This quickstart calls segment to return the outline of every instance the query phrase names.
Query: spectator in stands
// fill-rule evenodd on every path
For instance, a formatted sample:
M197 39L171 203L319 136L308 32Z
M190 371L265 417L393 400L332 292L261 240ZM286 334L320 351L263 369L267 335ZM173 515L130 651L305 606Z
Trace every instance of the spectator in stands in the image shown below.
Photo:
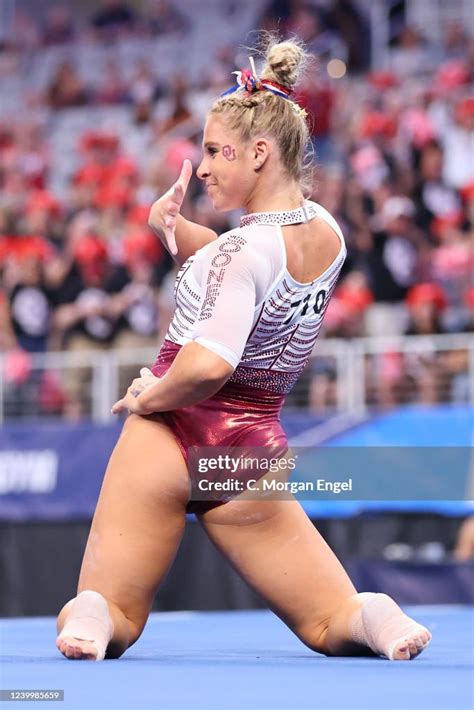
M91 25L96 32L99 39L106 40L114 39L121 35L130 33L134 28L137 21L137 16L128 3L121 0L101 0L100 6L96 11L91 18Z
M370 288L374 296L375 302L367 312L367 334L372 335L402 334L406 323L406 312L402 302L411 286L415 283L417 275L417 254L422 238L414 224L415 207L411 200L402 196L391 196L384 202L379 217L379 223L374 225L374 232L371 246L361 260L367 272Z
M470 181L474 180L474 162L472 158L474 151L474 96L469 96L458 101L455 106L453 120L446 128L443 138L444 152L444 160L443 173L445 182L453 188L460 189Z
M88 103L90 98L89 93L84 83L75 69L70 62L65 62L60 65L47 90L47 102L52 109L57 110L72 107L83 106Z
M28 188L40 190L44 188L47 180L49 167L49 149L45 143L42 128L36 121L28 120L23 122L19 122L13 127L9 143L1 153L1 159L2 167L7 171L11 169L18 169L24 177Z
M10 238L10 243L3 270L2 279L5 289L7 310L16 346L23 350L31 352L44 352L47 348L52 312L52 302L51 293L47 286L43 266L45 261L51 254L51 250L43 239L31 236L17 236Z
M418 369L414 378L408 370L404 354L396 350L388 351L372 355L365 359L365 373L364 380L366 387L365 399L369 405L384 409L408 403L415 399L414 392L414 384L417 377L422 377Z
M324 332L329 337L339 337L348 338L361 337L365 335L365 319L367 311L375 299L369 288L366 276L363 272L354 269L341 281L328 308L324 324Z
M134 161L122 153L120 141L117 135L100 131L90 131L83 135L80 144L85 160L73 176L74 189L85 190L86 205L103 210L111 206L119 206L125 209L133 200L133 195L138 179L138 168Z
M448 23L444 28L442 34L442 44L443 60L463 59L468 55L469 43L469 35L464 26L461 22L455 20Z
M2 287L0 290L0 352L3 354L11 350L15 347L16 343L15 337L11 321L10 312L10 305L8 301L8 297L4 289Z
M367 310L373 301L373 296L368 287L366 276L361 272L353 270L341 281L326 311L323 329L324 337L352 338L365 336L365 319ZM338 376L334 358L319 357L309 363L308 399L306 403L312 411L319 412L329 409L336 409L339 403Z
M463 231L461 222L463 213L455 213L442 218L438 218L433 225L433 230L437 243L436 248L432 251L430 265L432 277L442 285L451 303L461 305L464 292L472 283L472 276L474 269L474 257L472 239L472 232Z
M2 249L4 256L2 279L4 290L1 295L0 318L4 332L3 340L6 351L4 378L5 409L8 416L26 416L39 415L41 411L39 393L42 380L42 372L32 368L30 353L44 352L47 348L53 311L53 303L51 293L47 286L43 267L51 252L46 242L38 237L18 235L8 238L7 248Z
M426 404L434 404L448 400L459 403L468 401L467 388L468 356L467 351L453 350L454 351L428 352L421 355L413 354L409 355L407 368L412 378L416 401ZM424 283L417 285L410 290L406 300L410 315L410 321L406 331L406 335L435 335L443 332L443 319L448 303L445 293L437 283Z
M461 331L467 332L474 333L474 285L465 290L463 301L464 309L464 317L462 322Z
M321 9L309 3L294 3L291 14L286 21L286 31L289 35L296 34L306 43L310 52L319 59L326 62L332 58L347 60L347 48L337 28L331 28Z
M122 69L118 61L110 56L107 60L102 74L100 84L95 88L94 95L94 102L106 104L121 104L127 101L129 94L129 89L128 84L124 78Z
M342 169L336 165L330 167L324 166L319 167L318 172L318 184L313 187L315 198L317 193L318 202L338 218L338 222L343 224L346 228L345 233L349 231L347 223L347 215L344 209L344 200L347 183Z
M189 135L189 127L194 125L196 121L192 111L189 106L189 99L188 95L189 89L186 79L183 75L175 75L172 80L170 90L170 110L168 116L156 124L156 133L158 137L162 137L168 134L175 136L179 130L179 135Z
M43 28L42 37L42 42L44 46L60 45L74 41L76 35L76 31L71 12L71 8L66 5L57 5L47 10L45 23Z
M173 1L165 0L148 0L144 16L144 26L152 36L159 36L177 33L184 35L188 33L191 27L191 23L188 17L181 12L175 5Z
M306 81L298 91L298 98L300 105L308 111L312 118L311 135L315 153L315 159L318 164L324 164L331 160L333 151L332 138L332 114L335 102L335 92L330 82L321 78L320 74L310 73Z
M76 238L72 247L74 260L62 283L55 289L54 296L58 306L55 316L55 326L62 332L65 346L69 350L93 349L96 344L99 350L111 342L114 332L114 320L110 316L108 308L109 299L108 294L117 292L128 282L125 274L113 267L109 260L105 242L94 233L87 233Z
M162 331L160 311L159 285L169 266L169 260L165 256L163 246L149 230L147 225L129 223L129 231L123 241L124 261L128 282L120 292L111 296L108 305L108 313L113 316L116 322L113 346L124 351L147 348L154 349L160 344L159 335ZM137 374L137 368L132 366L120 368L120 391L124 391Z
M294 10L302 4L301 0L269 0L258 23L259 27L266 31L278 31L287 34L287 24Z
M57 338L62 340L63 346L68 352L101 351L110 348L116 331L116 316L110 308L110 294L119 292L127 284L127 276L123 269L116 268L109 261L106 244L95 234L86 232L82 234L71 234L73 261L63 279L52 294L58 306L53 319ZM90 380L90 369L85 369L93 363L87 362L83 366L67 370L64 384L67 396L65 414L71 418L85 416L88 412L86 397L87 387Z
M143 59L138 61L135 66L129 91L129 95L132 103L133 119L136 124L144 124L149 122L152 117L155 102L164 96L166 88L154 75L149 62Z
M357 73L368 69L370 64L371 36L371 28L367 16L363 14L362 6L358 3L351 0L337 0L330 8L329 15L329 20L332 27L338 30L344 43L347 48L347 64L349 70ZM359 41L361 37L367 38L364 42Z
M23 52L33 51L36 50L40 43L40 36L39 29L31 14L18 8L14 13L13 24L9 38L12 47ZM9 42L6 43L8 47Z
M441 319L441 315L447 305L447 300L443 291L437 284L431 283L423 283L415 286L409 290L406 298L406 302L409 310L410 318L409 322L405 330L405 335L423 335L438 334L442 332Z
M32 190L28 196L28 200L25 206L23 223L29 234L38 234L46 238L49 243L57 246L61 246L64 226L62 208L58 200L54 197L52 193L46 190Z
M468 350L458 348L440 353L439 359L448 380L447 390L444 394L444 398L440 401L448 401L455 404L469 405L471 400L470 367L470 355Z
M404 78L411 76L427 74L432 71L432 67L436 64L436 56L434 50L418 30L411 26L405 25L402 29L390 54L391 69L399 76Z
M444 365L442 355L433 354L429 354L425 356L412 356L409 371L412 383L412 388L410 388L410 401L425 405L435 405L447 400L450 393L450 382L451 374Z
M444 182L442 173L443 167L443 148L436 140L431 140L424 145L419 153L415 156L416 160L415 164L418 179L413 194L417 212L416 221L418 225L430 239L433 243L437 240L431 230L436 227L433 221L460 214L461 204L459 194Z
M338 405L338 395L337 372L334 359L319 356L311 365L311 378L308 384L308 395L304 402L311 412L327 415L328 411L335 411ZM301 407L303 402L297 402L294 398L289 402Z
M366 195L370 195L385 184L390 176L390 171L389 162L386 155L371 141L366 141L355 146L349 160L351 171L355 178L356 182Z

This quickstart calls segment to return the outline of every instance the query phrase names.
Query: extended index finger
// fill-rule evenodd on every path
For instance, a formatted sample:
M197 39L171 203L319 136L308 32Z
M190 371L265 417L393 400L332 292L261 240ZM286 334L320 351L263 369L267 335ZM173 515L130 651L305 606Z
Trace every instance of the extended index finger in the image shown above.
M111 413L113 414L117 414L124 410L125 408L124 401L125 400L121 399L114 403L114 404L111 409Z
M191 162L189 159L185 159L183 163L179 177L174 186L174 196L180 204L183 200L193 173L193 170Z

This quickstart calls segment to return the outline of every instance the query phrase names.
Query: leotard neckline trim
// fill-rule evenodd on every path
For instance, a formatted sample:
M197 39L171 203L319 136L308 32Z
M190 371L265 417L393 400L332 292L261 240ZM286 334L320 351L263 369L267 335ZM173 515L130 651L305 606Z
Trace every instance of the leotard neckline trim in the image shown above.
M262 224L280 225L280 226L304 223L309 221L318 215L317 211L314 204L309 201L304 203L301 207L290 211L264 212L260 212L247 214L241 217L240 222L240 227Z

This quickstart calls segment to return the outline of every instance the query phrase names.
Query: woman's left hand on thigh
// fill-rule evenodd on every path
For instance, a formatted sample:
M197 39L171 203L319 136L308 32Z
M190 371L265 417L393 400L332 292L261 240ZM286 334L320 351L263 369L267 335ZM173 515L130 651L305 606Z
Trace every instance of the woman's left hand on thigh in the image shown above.
M147 368L140 369L140 377L133 380L124 397L120 399L113 405L111 410L112 414L117 414L124 411L141 415L146 415L152 413L147 409L145 410L144 406L139 400L139 396L142 392L155 384L159 379Z

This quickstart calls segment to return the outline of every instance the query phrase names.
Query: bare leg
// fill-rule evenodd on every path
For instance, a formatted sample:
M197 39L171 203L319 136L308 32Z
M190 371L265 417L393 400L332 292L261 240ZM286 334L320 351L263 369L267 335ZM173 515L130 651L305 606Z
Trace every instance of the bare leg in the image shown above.
M78 587L79 596L67 603L59 615L57 625L59 634L57 644L60 651L69 658L98 659L104 642L109 657L118 657L138 639L145 625L157 589L174 558L185 525L185 508L188 498L189 485L187 469L181 453L171 432L158 418L144 418L132 415L127 420L108 465L84 556ZM89 591L99 593L90 596Z
M391 598L377 594L358 594L342 566L296 501L246 501L237 499L200 516L200 520L210 538L245 579L306 645L315 650L330 655L383 654L398 659L412 657L421 651L430 640L429 632L407 618Z
M246 581L261 595L280 618L311 648L324 649L324 639L331 617L345 601L357 593L342 566L296 501L243 501L235 500L201 515L200 520L210 538L225 555Z

